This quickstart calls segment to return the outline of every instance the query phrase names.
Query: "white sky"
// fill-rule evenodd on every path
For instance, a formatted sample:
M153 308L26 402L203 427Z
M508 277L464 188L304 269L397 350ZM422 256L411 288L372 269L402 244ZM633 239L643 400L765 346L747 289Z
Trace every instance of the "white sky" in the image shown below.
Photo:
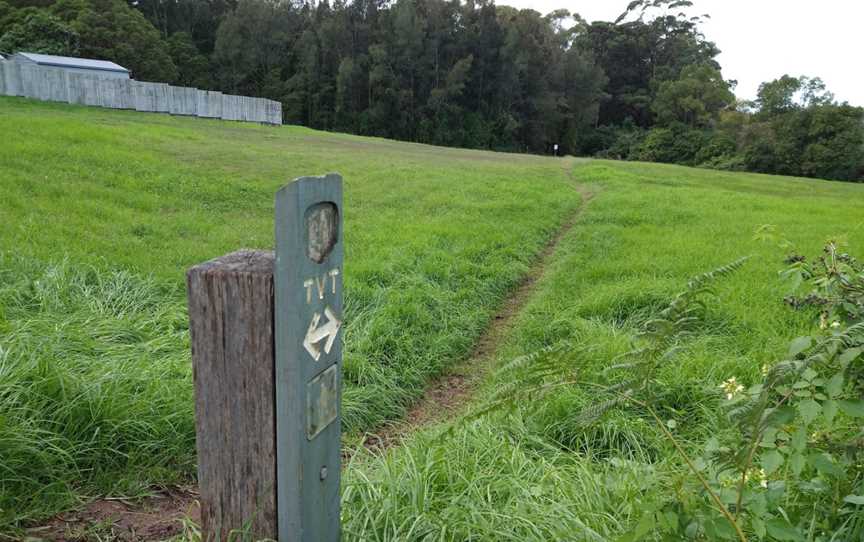
M839 100L864 107L864 0L693 0L695 6L687 12L694 15L706 13L712 17L702 25L702 32L722 50L718 58L725 78L738 80L736 94L743 99L754 99L759 84L779 77L784 74L820 77ZM589 21L614 19L624 11L630 0L497 0L496 4L533 9L544 14L561 8L578 13Z

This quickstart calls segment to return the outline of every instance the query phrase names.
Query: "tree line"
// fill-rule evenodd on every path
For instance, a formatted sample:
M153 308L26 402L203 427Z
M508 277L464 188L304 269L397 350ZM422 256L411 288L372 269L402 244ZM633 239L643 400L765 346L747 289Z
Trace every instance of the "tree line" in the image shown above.
M755 102L738 102L733 93L735 82L724 80L716 58L720 50L699 31L705 16L690 17L688 0L633 0L615 22L589 22L563 9L546 14L497 5L491 0L286 0L0 0L0 52L27 51L108 59L132 69L133 77L280 100L286 121L314 128L451 146L549 154L555 144L565 153L848 180L864 180L864 109L838 103L818 78L785 76L762 85Z

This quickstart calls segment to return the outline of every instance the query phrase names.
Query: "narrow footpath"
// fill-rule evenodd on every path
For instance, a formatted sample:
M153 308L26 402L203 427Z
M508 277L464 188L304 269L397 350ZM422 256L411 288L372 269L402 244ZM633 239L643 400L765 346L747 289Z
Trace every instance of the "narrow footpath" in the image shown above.
M409 434L422 428L455 417L471 400L484 378L491 370L501 345L511 331L519 314L531 297L561 241L578 221L594 194L591 190L574 182L572 171L577 159L565 159L564 167L569 172L572 186L581 196L581 202L545 246L530 269L512 295L505 300L476 344L471 355L430 384L423 395L409 411L404 419L394 422L367 435L363 444L369 449L383 451L397 444ZM194 536L199 518L197 486L156 488L153 497L131 500L107 498L94 500L77 511L59 515L44 526L29 530L29 540L96 540L135 541L164 540L185 533Z
M533 294L536 286L561 241L575 225L595 193L585 187L574 183L573 188L581 195L582 200L576 210L564 223L543 249L529 271L512 295L505 300L478 341L469 357L456 365L429 385L423 395L401 420L395 421L367 435L363 444L370 450L384 450L396 445L405 437L421 428L453 418L470 402L482 381L492 368L500 346L512 330L516 319ZM568 160L568 169L572 167Z

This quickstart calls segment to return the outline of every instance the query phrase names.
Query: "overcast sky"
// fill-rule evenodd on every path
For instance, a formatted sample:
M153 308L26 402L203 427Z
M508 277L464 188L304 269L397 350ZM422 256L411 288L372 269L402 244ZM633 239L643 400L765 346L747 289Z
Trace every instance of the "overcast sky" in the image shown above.
M743 99L753 99L759 84L786 74L820 76L839 101L845 101L864 107L864 0L693 0L695 5L688 12L692 14L708 13L711 17L701 28L708 39L715 42L722 52L718 58L725 78L738 80L736 94ZM630 0L496 0L497 4L532 9L545 13L562 8L578 13L588 20L614 20L625 8Z

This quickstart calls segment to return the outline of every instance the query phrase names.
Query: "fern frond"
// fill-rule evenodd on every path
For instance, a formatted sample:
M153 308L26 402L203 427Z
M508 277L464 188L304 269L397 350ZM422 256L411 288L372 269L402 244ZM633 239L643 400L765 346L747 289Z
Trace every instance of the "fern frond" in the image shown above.
M518 369L526 367L546 355L565 350L572 346L571 341L562 341L551 345L547 346L530 353L515 358L501 366L497 371L498 375L516 371Z
M626 398L620 396L616 396L607 400L592 405L581 410L574 419L575 423L579 426L587 426L598 420L610 410L625 402Z
M608 386L605 391L608 393L620 394L621 393L632 393L644 387L646 383L641 379L634 378Z
M640 362L631 362L629 363L621 363L612 365L607 367L603 370L603 374L605 375L611 372L618 370L627 369L631 369L640 365Z

